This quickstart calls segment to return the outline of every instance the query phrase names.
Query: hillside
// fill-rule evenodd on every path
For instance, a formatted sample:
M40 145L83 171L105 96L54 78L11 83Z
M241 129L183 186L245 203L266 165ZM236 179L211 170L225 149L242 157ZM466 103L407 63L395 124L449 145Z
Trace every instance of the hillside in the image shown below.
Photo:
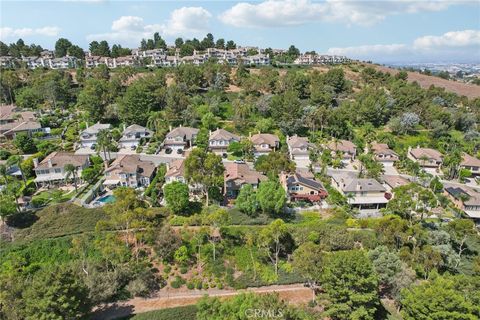
M427 88L432 85L443 88L447 91L455 93L461 96L465 96L471 99L475 98L480 97L480 86L447 80L438 77L425 75L416 72L412 72L408 71L408 81L412 82L416 81L422 88ZM387 72L393 75L397 74L400 71L398 70L384 66L372 65L371 66L383 72Z

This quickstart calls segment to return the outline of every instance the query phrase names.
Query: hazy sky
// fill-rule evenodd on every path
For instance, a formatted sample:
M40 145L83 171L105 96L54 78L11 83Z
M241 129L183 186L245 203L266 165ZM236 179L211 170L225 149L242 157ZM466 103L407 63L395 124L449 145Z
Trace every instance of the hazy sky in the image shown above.
M86 49L91 40L107 40L111 45L115 43L130 47L137 47L142 37L151 37L156 30L171 44L177 36L203 38L208 31L217 38L234 39L238 44L277 48L286 48L292 43L303 51L314 50L320 53L342 54L353 58L368 59L379 62L438 62L442 61L469 62L480 62L480 1L446 0L377 0L373 1L353 0L331 0L321 1L299 0L275 0L242 2L230 1L80 1L74 0L56 1L0 1L0 37L3 42L10 43L21 37L25 42L38 44L52 49L57 38L64 37Z

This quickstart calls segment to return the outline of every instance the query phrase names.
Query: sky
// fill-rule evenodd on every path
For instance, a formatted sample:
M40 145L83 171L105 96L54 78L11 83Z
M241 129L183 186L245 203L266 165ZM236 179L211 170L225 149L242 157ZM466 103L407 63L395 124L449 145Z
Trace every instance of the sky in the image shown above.
M314 50L318 53L345 55L350 58L373 61L380 63L453 62L480 63L480 0L329 0L319 1L309 0L209 1L122 1L92 0L36 1L11 1L0 0L0 40L8 44L22 38L25 42L38 44L45 48L53 48L56 40L61 36L86 49L92 40L107 40L110 45L116 44L137 48L141 39L151 37L157 31L171 45L177 37L202 39L209 31L216 38L232 39L239 45L278 48L288 48L292 43L302 51Z

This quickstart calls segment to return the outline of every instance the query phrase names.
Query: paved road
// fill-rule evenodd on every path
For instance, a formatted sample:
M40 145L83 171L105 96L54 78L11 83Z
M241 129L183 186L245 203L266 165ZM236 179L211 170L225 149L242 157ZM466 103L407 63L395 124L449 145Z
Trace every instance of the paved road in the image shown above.
M103 305L96 310L90 318L94 320L111 320L130 315L140 313L167 308L190 305L194 304L201 298L207 294L212 297L229 297L237 295L243 292L265 293L278 292L281 298L293 303L306 303L312 298L312 291L301 284L294 284L290 285L278 285L254 288L249 288L245 290L220 290L218 289L182 291L174 290L163 290L159 292L158 296L146 299L142 298L136 298L122 302Z

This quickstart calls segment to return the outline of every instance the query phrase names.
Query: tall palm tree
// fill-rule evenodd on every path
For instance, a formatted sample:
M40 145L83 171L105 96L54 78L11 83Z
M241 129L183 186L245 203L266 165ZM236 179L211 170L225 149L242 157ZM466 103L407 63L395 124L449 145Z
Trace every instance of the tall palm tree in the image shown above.
M108 166L108 162L110 161L110 149L112 146L112 137L110 133L107 129L103 129L98 132L97 139L97 147L101 150L103 151L105 168L109 167ZM107 156L108 153L108 158Z
M169 126L166 117L165 113L161 111L156 111L158 112L151 112L147 120L147 127L150 129L154 131L155 135L161 137L165 134L167 133Z
M65 173L66 171L66 175L65 179L67 180L71 177L73 177L73 180L75 188L76 194L78 191L77 180L78 172L78 168L73 165L74 164L66 164L64 168Z

